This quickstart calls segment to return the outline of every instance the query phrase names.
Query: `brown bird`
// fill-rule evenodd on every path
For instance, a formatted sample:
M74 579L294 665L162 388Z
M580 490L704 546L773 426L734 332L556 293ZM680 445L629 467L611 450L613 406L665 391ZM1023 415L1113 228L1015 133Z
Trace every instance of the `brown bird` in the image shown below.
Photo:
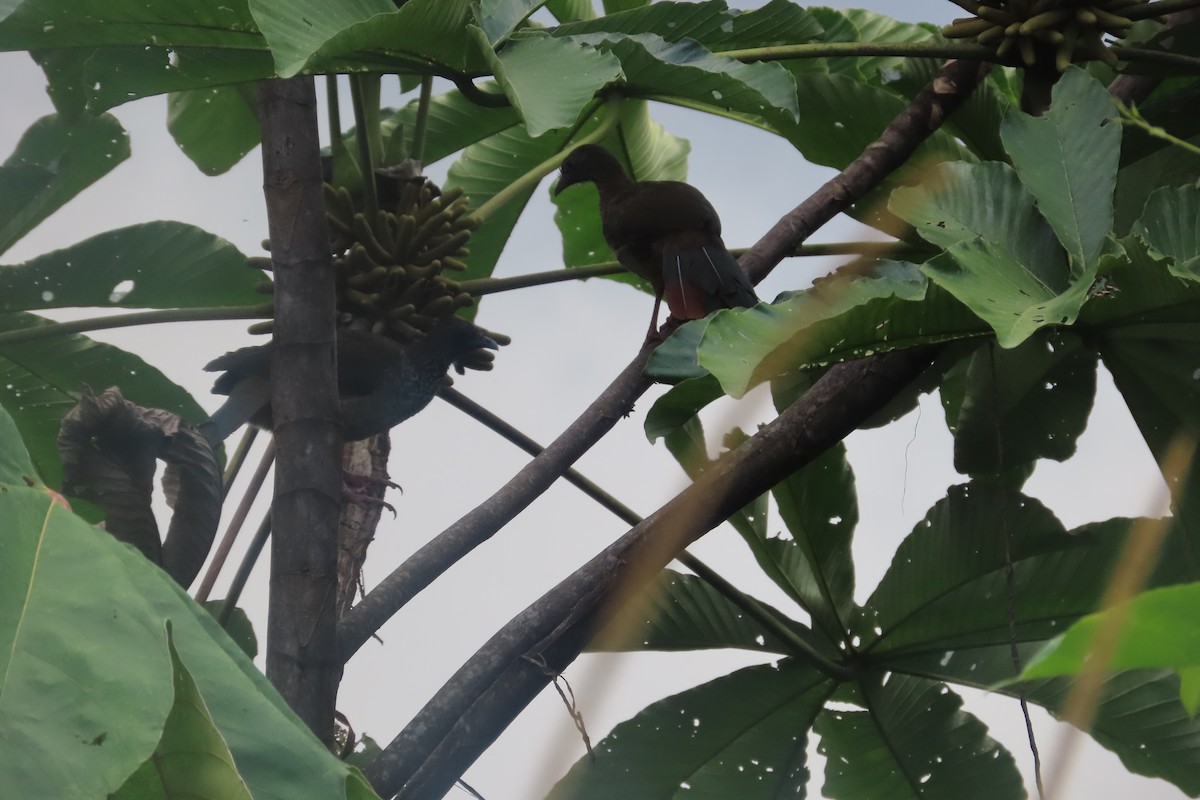
M436 394L448 369L479 348L498 349L497 343L481 328L459 318L449 318L413 343L403 344L371 332L339 328L336 341L339 401L345 441L354 441L385 432L425 408ZM246 422L269 429L273 426L270 403L270 343L236 350L219 357L204 367L208 371L223 371L214 384L213 393L228 395L228 399L200 428L214 446Z
M673 181L636 181L628 177L617 158L600 146L588 144L577 147L564 159L554 195L577 183L593 182L598 189L603 236L623 267L649 281L656 294L649 336L654 337L660 304L665 295L672 316L681 320L699 319L720 308L749 307L759 302L752 285L721 239L721 224L716 211L700 191L685 183Z

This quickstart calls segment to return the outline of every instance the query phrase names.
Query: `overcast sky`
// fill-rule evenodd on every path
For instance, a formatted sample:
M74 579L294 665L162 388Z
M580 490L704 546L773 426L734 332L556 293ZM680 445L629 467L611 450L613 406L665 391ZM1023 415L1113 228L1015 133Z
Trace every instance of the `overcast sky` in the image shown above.
M358 730L386 743L472 653L510 618L627 529L623 524L563 483L408 605L348 664L338 706ZM488 296L480 303L479 322L514 339L497 357L495 371L457 378L456 386L544 444L556 437L625 366L642 342L652 299L624 285L597 280ZM228 239L253 256L266 232L258 149L223 177L205 178L183 157L165 130L165 100L152 97L114 110L131 135L133 157L26 237L3 258L10 264L117 227L157 219L184 220ZM367 586L505 483L527 460L525 455L437 400L427 411L393 431L392 478L405 488L389 496L400 518L386 516L367 563ZM953 482L951 443L935 396L912 414L884 430L853 434L848 441L862 508L855 543L858 600L864 600L886 568L897 544ZM717 206L729 246L747 246L833 173L806 163L786 142L736 123L656 105L654 118L691 142L690 180ZM1040 464L1025 491L1049 504L1068 527L1113 516L1146 514L1160 507L1158 473L1108 377L1103 375L1096 410L1075 458L1065 464ZM567 671L593 742L646 704L758 660L750 653L585 655ZM540 796L584 750L555 692L547 690L465 776L489 800L523 800ZM684 476L662 446L647 443L641 425L659 390L654 390L576 467L640 513L649 515L685 485ZM94 337L135 351L187 389L210 411L219 405L201 366L217 354L251 342L243 323L195 323L99 332ZM1166 800L1185 796L1167 783L1129 775L1113 755L1089 743L1062 796L1066 799L1139 796L1145 800ZM25 54L0 54L4 114L0 119L0 154L7 156L28 124L51 111L40 73ZM561 267L560 245L545 182L529 205L495 273L513 275ZM724 525L691 548L745 590L785 609L795 607L764 577L734 532ZM1019 709L1011 700L966 691L968 709L982 716L1028 776L1031 761ZM764 392L720 404L706 417L711 431L738 424L749 430L772 417ZM764 298L806 285L838 264L832 259L794 259L780 266L759 291ZM946 22L962 12L949 2L853 3L914 21ZM811 241L844 241L878 236L845 218L837 218ZM265 557L244 599L261 633L265 628ZM1062 728L1040 712L1034 718L1044 759L1054 764ZM823 765L810 742L811 766L819 787ZM449 163L438 163L427 171L440 182Z

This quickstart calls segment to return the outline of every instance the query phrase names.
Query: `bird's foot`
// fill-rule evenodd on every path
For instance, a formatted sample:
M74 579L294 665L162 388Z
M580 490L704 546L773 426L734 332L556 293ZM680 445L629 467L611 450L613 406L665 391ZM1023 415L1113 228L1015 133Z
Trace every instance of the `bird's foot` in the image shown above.
M387 488L395 488L403 492L403 488L386 477L380 477L344 472L344 480L342 494L344 500L351 503L367 506L379 506L390 511L394 517L398 516L395 507L376 494L372 494L370 490L374 489L380 494Z

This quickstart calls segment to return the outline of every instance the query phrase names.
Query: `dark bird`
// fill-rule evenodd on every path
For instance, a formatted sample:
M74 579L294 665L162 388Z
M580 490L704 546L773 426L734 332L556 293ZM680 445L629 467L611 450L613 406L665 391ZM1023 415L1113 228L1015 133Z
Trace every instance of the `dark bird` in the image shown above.
M480 348L498 349L497 342L481 328L455 317L439 323L420 340L406 344L366 331L339 328L336 341L338 391L345 441L354 441L385 432L425 408L442 385L445 374L452 365L458 367L470 353ZM273 427L270 403L270 344L240 348L215 359L205 366L206 371L225 371L217 379L212 390L229 398L200 428L214 446L246 422L268 429Z
M673 181L636 181L627 176L619 161L603 147L589 144L577 147L563 161L555 195L577 183L594 182L599 192L600 214L604 238L623 266L652 284L656 297L649 335L655 332L659 307L664 296L673 317L682 320L698 319L720 308L752 306L759 301L750 282L720 238L721 224L716 211L700 191L685 183Z

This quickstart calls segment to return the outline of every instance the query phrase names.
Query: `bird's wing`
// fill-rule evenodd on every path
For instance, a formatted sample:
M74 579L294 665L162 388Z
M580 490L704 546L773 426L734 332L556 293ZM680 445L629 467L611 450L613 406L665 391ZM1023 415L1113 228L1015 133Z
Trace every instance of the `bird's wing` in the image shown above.
M752 285L732 255L725 247L719 237L677 235L663 242L662 265L665 298L674 316L680 319L695 319L721 308L753 306L759 301Z
M686 183L664 182L635 183L630 190L616 195L604 204L601 213L606 237L610 236L621 242L642 242L650 244L666 236L686 231L705 232L719 238L721 228L719 218L714 208L698 190Z
M344 400L349 397L370 395L379 388L384 368L408 357L404 346L393 340L370 332L353 329L338 329L337 359L339 392Z

